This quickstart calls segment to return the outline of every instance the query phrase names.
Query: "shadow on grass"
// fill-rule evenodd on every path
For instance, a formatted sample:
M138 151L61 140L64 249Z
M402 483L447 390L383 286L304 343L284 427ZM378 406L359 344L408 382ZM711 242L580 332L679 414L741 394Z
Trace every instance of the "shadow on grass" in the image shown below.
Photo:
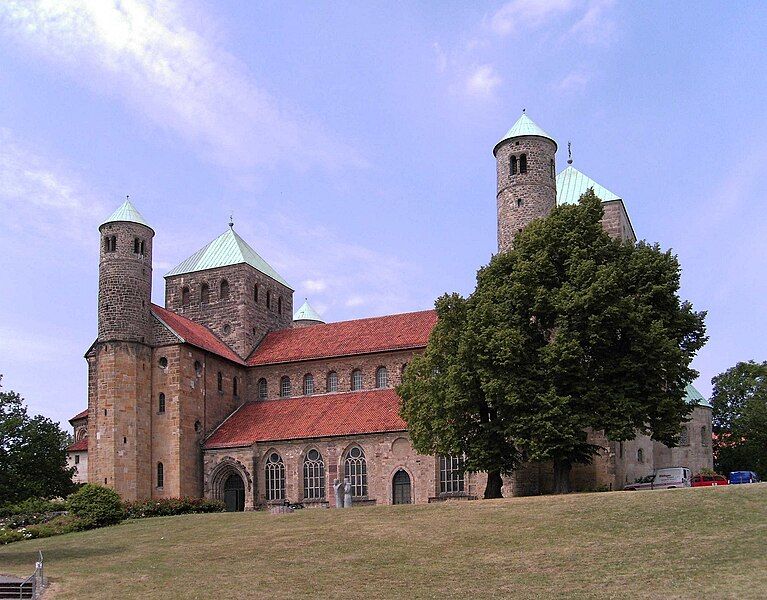
M128 547L126 546L115 546L110 548L98 547L71 547L43 549L44 561L48 564L57 561L94 557L102 557L114 554L124 553ZM34 570L34 565L38 558L38 548L30 550L11 551L4 549L0 554L0 564L5 565L30 565L30 570Z

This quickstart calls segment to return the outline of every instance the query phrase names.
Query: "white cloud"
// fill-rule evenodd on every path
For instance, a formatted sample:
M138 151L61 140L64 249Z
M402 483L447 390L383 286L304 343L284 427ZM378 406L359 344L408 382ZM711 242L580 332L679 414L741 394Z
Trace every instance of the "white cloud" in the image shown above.
M345 307L356 307L361 306L365 304L365 298L359 295L355 295L348 298L345 303Z
M448 64L447 55L438 42L434 42L432 45L435 54L437 71L440 73L444 73L446 71Z
M577 69L570 72L555 84L554 88L558 91L565 93L573 93L583 91L591 80L591 75L581 69Z
M608 16L608 10L614 5L614 0L592 0L587 3L585 12L582 16L570 29L571 34L590 43L606 43L612 40L616 29L615 22Z
M335 169L346 166L363 166L365 162L313 119L282 106L264 89L255 83L245 65L185 24L178 9L171 0L6 0L0 4L0 15L8 25L6 33L29 45L47 59L68 67L70 75L95 87L99 92L114 94L160 127L170 129L209 159L219 164L241 170L285 164L301 169L316 167ZM307 137L315 141L311 144L302 143Z
M502 81L492 65L481 65L475 69L468 77L466 83L466 89L469 94L476 97L489 98L493 96L495 91Z
M614 31L614 22L609 18L608 10L614 4L614 0L511 0L490 16L488 23L491 30L498 35L521 35L528 31L575 21L574 25L569 27L568 34L591 43L607 41Z
M327 282L323 280L316 280L308 279L302 283L303 288L309 292L321 292L327 290Z

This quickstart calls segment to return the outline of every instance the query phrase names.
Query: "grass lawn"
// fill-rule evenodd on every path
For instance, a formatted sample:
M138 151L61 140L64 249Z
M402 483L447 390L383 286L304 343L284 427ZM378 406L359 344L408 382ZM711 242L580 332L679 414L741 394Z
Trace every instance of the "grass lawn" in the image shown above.
M32 571L37 549L43 549L53 593L46 596L58 600L104 598L138 599L185 598L447 598L630 597L657 598L767 598L767 483L750 485L646 492L616 492L408 506L367 507L350 510L306 510L279 517L260 512L168 517L131 521L110 528L0 546L0 573L25 575Z

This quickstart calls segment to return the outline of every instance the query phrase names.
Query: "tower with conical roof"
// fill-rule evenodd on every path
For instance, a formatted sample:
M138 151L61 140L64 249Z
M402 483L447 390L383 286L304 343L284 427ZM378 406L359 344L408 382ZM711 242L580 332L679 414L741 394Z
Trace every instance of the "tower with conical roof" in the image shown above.
M556 205L556 178L555 155L557 148L555 140L530 119L523 111L522 115L506 134L495 146L493 151L497 164L497 197L498 249L500 253L511 248L515 236L534 219L548 215Z
M293 317L293 327L296 328L305 327L325 323L321 316L314 310L308 302L309 301L305 297L305 301L302 305L296 312Z

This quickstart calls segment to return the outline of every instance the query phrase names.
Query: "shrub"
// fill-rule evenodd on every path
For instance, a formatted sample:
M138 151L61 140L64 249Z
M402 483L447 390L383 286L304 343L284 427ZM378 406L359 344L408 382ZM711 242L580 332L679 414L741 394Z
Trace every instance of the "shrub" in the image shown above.
M151 517L203 513L222 512L226 509L224 503L218 500L213 500L185 497L183 498L173 498L128 502L124 504L126 517L135 519Z
M0 545L3 545L18 541L25 539L24 533L18 531L7 529L0 527Z
M66 511L66 503L62 500L49 500L38 498L30 498L15 504L6 504L0 508L0 518L16 515L28 515Z
M30 535L31 538L41 538L73 532L88 528L84 522L76 517L69 515L60 515L47 522L37 525L31 525L25 529Z
M124 518L125 512L119 496L114 490L94 484L86 484L79 490L69 496L67 502L70 512L79 519L81 528L92 528L111 525L118 523Z

